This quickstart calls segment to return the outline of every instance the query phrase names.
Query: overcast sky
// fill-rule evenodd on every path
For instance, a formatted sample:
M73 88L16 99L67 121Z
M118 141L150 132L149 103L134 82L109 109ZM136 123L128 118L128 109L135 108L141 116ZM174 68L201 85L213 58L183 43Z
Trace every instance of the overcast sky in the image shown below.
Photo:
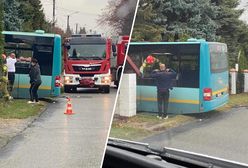
M244 13L242 15L240 19L244 20L244 22L245 20L247 24L248 22L248 0L241 0L240 5L240 7L244 9Z
M76 23L77 23L82 27L86 27L87 30L92 29L92 30L96 30L100 33L106 33L108 29L101 27L97 26L97 24L96 20L101 13L102 9L104 9L107 5L108 0L56 0L56 13L57 25L63 29L65 30L66 29L67 15L71 15L70 18L70 23L71 29L72 27L75 32L76 27ZM52 19L53 0L41 0L44 10L47 19L51 21ZM74 13L77 12L78 10L78 13Z

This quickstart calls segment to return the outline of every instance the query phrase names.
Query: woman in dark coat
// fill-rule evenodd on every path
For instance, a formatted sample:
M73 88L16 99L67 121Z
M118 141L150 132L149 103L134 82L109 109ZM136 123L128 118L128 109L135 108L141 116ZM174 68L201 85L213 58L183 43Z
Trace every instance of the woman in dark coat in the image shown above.
M38 92L37 94L38 89L42 82L41 79L40 67L37 60L38 59L32 58L31 62L31 66L29 74L30 78L30 85L31 83L29 91L30 93L30 101L27 102L29 103L38 103L39 101L38 96Z

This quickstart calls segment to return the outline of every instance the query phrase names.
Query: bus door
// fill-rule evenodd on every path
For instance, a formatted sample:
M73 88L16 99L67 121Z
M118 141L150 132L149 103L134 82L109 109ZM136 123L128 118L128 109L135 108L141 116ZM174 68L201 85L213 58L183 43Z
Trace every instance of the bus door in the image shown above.
M34 47L34 53L33 57L37 59L40 67L42 84L41 85L39 89L39 96L43 97L52 95L52 92L54 88L53 79L53 48L54 48L53 44L53 40L54 39L45 37L46 38L42 38L40 42L35 44Z

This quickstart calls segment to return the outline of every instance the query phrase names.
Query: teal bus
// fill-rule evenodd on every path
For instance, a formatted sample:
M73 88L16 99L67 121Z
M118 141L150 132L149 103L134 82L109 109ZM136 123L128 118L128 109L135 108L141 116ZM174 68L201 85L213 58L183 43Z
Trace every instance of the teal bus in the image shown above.
M161 63L165 63L167 67L172 69L177 72L177 77L174 82L174 86L170 92L168 113L177 114L198 113L211 111L223 105L228 102L229 94L228 86L229 82L228 75L228 68L227 45L223 43L213 42L208 42L204 40L190 39L186 42L134 42L130 43L128 55L131 57L139 68L149 54L159 59ZM156 81L148 76L150 72L145 73L143 78L137 78L137 111L148 112L157 112L157 102ZM159 65L154 65L150 70L158 69Z
M18 61L15 65L16 67L15 79L14 88L12 94L13 98L29 98L29 94L30 80L29 75L30 65L30 61L32 57L37 59L40 66L42 83L38 90L39 97L60 96L60 85L61 63L61 39L60 35L46 33L42 30L38 30L34 32L21 32L3 31L2 33L4 37L5 44L4 49L7 56L11 53L15 53Z

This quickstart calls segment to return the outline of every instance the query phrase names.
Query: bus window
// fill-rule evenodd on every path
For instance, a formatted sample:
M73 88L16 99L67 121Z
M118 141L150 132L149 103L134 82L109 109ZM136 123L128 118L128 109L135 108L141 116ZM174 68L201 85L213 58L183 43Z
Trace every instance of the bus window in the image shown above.
M209 44L210 54L211 70L212 73L216 73L223 72L228 70L228 65L227 52L226 45L222 44L212 43Z
M41 71L41 75L46 75L51 76L52 74L53 57L53 46L41 45L36 45L34 50L34 58L36 58L37 59L40 66Z
M32 47L30 44L24 43L20 43L6 42L5 49L5 50L8 56L11 53L15 53L16 57L19 61L17 62L15 66L16 66L16 73L24 74L28 74L29 73L30 63L31 58L33 54Z
M53 43L54 41L52 37L36 37L32 36L12 35L5 35L5 42L6 44L5 49L8 55L12 52L14 52L19 61L16 64L16 73L19 74L28 74L29 72L31 58L33 57L37 59L40 66L41 71L41 75L46 75L50 76L52 75L53 55Z
M141 45L132 45L131 43L129 50L129 55L138 67L140 67L148 55L152 55L158 59L159 59L161 63L165 63L167 67L172 69L177 72L178 75L176 83L176 87L199 88L199 66L200 44L157 44L151 45L147 44ZM144 74L145 78L138 79L138 85L156 85L155 81L149 77L149 73L153 70L159 68L159 64L155 64L151 67L151 71L146 71L147 74ZM125 67L125 72L131 71L130 65Z

